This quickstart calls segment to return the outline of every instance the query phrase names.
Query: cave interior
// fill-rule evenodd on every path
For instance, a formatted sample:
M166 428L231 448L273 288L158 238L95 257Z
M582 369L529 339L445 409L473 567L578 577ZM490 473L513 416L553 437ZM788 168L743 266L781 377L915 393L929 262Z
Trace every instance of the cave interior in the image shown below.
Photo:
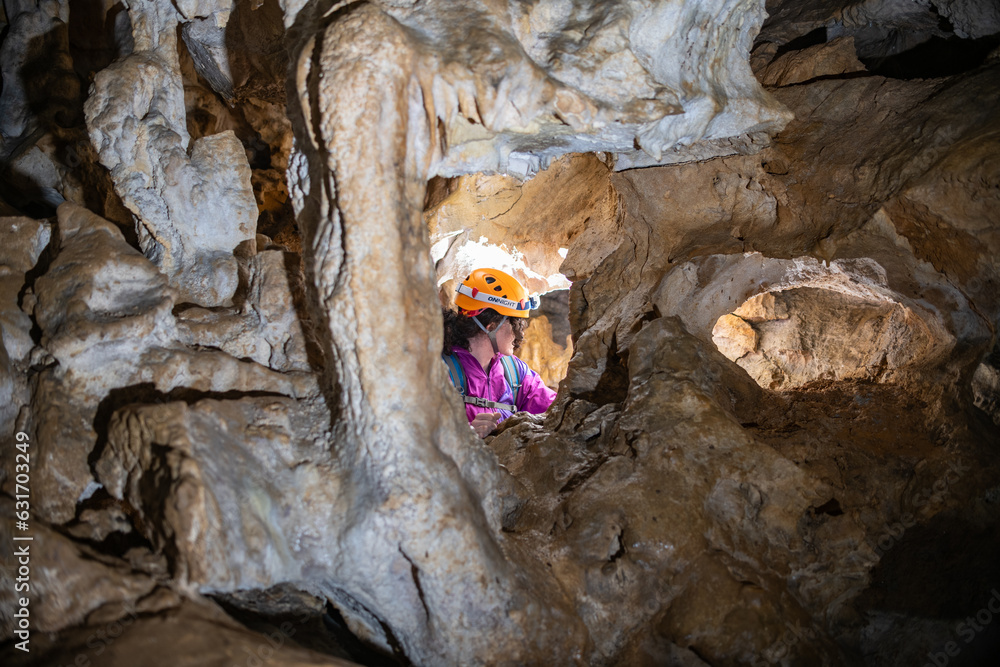
M0 16L0 506L0 654L5 665L665 665L676 667L995 665L1000 647L1000 16L993 0L2 0ZM472 433L441 359L441 307L450 307L457 283L478 265L506 269L542 298L518 354L558 395L546 414L517 413L483 440Z

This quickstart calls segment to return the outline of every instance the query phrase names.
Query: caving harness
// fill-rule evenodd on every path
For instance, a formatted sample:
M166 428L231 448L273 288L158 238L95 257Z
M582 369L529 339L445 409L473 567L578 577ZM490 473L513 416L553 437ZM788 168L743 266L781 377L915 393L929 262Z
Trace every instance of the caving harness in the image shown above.
M451 383L461 392L464 403L486 408L498 409L513 413L518 411L517 404L521 387L524 377L513 357L499 354L499 359L502 366L505 379L512 392L513 404L507 404L468 395L468 389L467 380L461 364L456 354L442 356L447 366Z

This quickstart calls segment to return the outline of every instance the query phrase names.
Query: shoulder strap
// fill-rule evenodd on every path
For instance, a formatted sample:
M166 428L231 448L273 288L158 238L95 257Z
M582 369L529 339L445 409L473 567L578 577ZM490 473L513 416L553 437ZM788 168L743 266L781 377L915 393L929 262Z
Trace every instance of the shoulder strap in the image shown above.
M467 384L465 375L460 362L455 354L441 356L447 366L450 380L463 397L464 403L486 408L499 409L509 412L516 412L516 392L513 404L506 404L488 400L483 398L467 395ZM508 383L510 383L506 363L504 369L505 377L508 377ZM507 357L501 357L502 360Z
M467 392L467 384L464 372L456 354L449 355L441 355L447 366L450 379L453 385L464 397Z
M513 402L516 406L518 402L520 389L523 382L523 375L518 365L513 357L505 355L501 355L500 360L503 366L503 370L506 381L512 390Z

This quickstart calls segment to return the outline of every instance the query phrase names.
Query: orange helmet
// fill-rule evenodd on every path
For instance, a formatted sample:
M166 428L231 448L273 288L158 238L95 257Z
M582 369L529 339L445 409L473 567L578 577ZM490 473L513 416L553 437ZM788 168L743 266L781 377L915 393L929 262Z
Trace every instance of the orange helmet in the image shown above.
M529 317L529 311L538 307L538 297L529 297L527 290L512 276L500 270L488 268L477 268L460 284L454 304L466 314L473 317L486 308L491 308L502 315L523 318Z

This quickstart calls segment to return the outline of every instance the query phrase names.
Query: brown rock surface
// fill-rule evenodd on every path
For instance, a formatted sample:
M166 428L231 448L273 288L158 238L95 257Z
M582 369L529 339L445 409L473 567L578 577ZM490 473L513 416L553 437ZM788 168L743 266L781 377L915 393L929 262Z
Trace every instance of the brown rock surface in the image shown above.
M581 234L596 235L613 228L618 206L617 196L609 181L610 167L593 154L562 157L533 178L524 182L511 176L478 174L459 176L449 187L450 193L424 213L429 229L439 289L451 304L458 283L474 269L487 265L506 270L516 276L533 295L569 286L560 268L567 253L573 239Z
M561 345L554 339L552 326L546 315L539 315L531 318L521 348L516 354L527 363L530 368L538 373L546 385L552 388L556 388L565 375L567 367L573 351L572 340L568 335Z
M823 289L801 288L769 294L773 312L783 313L784 317L770 316L760 308L746 308L746 303L735 312L753 310L758 314L751 326L734 314L721 317L713 330L713 338L722 353L742 367L763 387L784 390L818 380L866 379L875 382L893 381L900 370L910 365L920 365L922 360L934 347L934 335L914 312L897 303L866 300Z
M757 349L758 341L758 335L756 330L744 320L735 314L728 314L719 318L712 330L712 338L722 354L731 360L737 361Z
M0 602L6 610L21 607L14 601L25 594L31 601L29 609L32 630L43 633L49 633L82 624L89 616L100 614L99 608L106 607L108 611L126 606L134 608L136 602L151 593L158 581L144 572L135 572L126 561L105 556L37 522L32 522L31 542L15 542L12 522L6 521L0 529L0 536L3 540L4 562L16 563L18 550L28 547L28 577L20 577L30 585L17 593L15 589L15 570L5 571L0 592ZM0 637L6 641L13 637L11 616L4 614ZM0 497L0 506L8 517L14 514L14 500ZM24 533L19 530L16 534L23 537Z
M828 77L864 71L865 67L856 57L853 37L839 37L823 44L817 45L798 51L792 51L779 56L769 63L758 76L763 85L773 87L787 86L812 80L821 77Z
M27 656L16 651L9 655L10 665L73 664L78 660L110 667L127 667L136 664L137 659L152 667L169 667L183 665L281 664L290 667L350 667L356 663L321 654L298 646L295 639L301 635L302 627L289 621L267 634L250 631L225 614L216 604L204 599L194 599L165 611L146 613L140 608L119 619L88 624L39 641L34 654Z

